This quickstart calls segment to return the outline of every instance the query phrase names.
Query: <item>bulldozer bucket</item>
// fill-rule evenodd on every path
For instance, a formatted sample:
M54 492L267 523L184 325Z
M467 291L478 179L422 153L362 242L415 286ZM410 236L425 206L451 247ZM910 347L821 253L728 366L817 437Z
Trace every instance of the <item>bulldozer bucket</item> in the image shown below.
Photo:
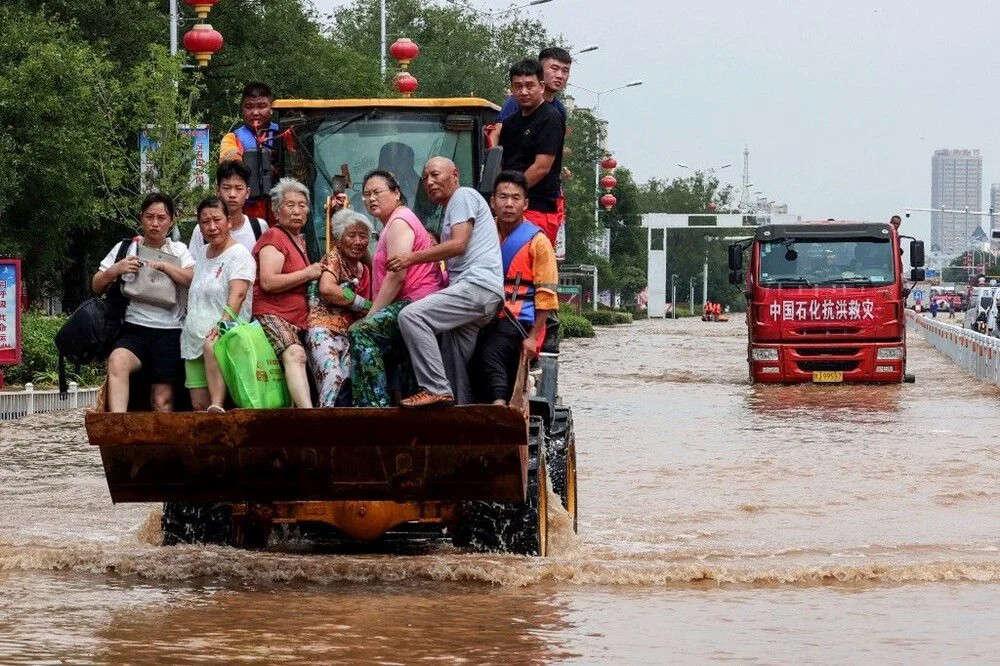
M465 500L524 501L527 484L527 425L523 411L513 407L477 405L424 410L358 408L238 410L222 413L89 412L85 419L90 444L99 446L112 502L207 501L255 501L268 502L322 500L454 501Z

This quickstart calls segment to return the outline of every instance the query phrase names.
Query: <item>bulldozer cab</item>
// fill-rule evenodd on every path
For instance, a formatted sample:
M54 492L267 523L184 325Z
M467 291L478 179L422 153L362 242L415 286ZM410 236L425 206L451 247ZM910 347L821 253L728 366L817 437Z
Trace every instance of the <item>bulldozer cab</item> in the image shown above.
M346 193L351 209L365 211L361 190L363 177L372 170L383 169L396 175L407 204L433 233L439 233L442 208L430 200L421 185L421 175L424 163L433 156L445 156L454 161L459 170L461 184L482 190L493 179L482 171L487 155L484 128L494 122L499 108L487 100L475 98L438 99L277 100L274 104L282 131L288 131L288 139L280 144L278 161L282 172L310 186L313 204L311 224L305 232L312 257L320 257L326 246L326 201L332 194ZM381 231L376 220L376 232Z

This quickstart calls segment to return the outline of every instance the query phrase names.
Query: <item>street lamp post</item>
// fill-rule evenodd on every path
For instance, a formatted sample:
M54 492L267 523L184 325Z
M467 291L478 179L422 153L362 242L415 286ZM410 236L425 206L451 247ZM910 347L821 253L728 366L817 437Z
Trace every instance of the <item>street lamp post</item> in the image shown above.
M689 294L690 314L693 316L695 310L694 297L694 285L695 277L689 277Z
M671 274L671 295L672 309L673 319L677 319L676 285L676 280L679 276L676 274Z
M571 86L585 91L595 95L596 99L593 111L595 116L599 110L601 96L611 92L627 88L644 85L642 80L635 80L624 84L603 90L594 90L575 84L568 84Z
M677 163L677 166L685 169L689 169L693 171L697 174L706 173L713 175L718 171L732 166L731 163L710 167L706 169L700 169L692 167L684 163Z
M571 56L595 51L599 49L599 45L593 44L584 47L576 51L571 52Z

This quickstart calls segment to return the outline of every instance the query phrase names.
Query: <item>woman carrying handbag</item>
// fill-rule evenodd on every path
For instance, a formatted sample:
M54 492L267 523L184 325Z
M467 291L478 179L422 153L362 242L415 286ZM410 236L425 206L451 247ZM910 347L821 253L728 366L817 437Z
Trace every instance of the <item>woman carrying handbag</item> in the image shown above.
M144 302L143 290L132 290L121 330L108 360L107 404L109 412L124 412L128 409L130 376L141 369L147 372L151 383L150 402L153 411L173 411L173 387L183 376L180 348L180 335L183 319L183 304L177 294L192 282L194 261L185 244L167 238L175 213L172 199L161 193L152 193L142 202L140 220L144 234L133 242L126 257L120 261L115 261L119 248L117 243L102 261L92 280L92 290L99 295L115 280L121 277L125 283L140 282L148 287L152 302ZM144 260L139 256L141 248L156 250L174 260ZM163 276L169 279L174 287L173 305L169 305L169 289L163 290ZM146 273L140 278L140 269Z

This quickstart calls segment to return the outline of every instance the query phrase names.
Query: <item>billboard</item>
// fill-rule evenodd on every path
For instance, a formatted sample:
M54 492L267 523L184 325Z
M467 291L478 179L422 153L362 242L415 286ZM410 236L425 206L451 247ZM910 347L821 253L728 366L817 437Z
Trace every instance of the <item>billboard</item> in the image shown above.
M19 259L0 258L0 365L14 365L21 362L21 305L20 301L21 293L21 264Z
M189 185L192 189L209 185L208 163L210 152L210 126L206 124L195 125L177 124L177 131L192 138L194 153L192 164L192 170ZM139 133L140 167L140 187L143 192L148 191L147 177L154 169L152 155L157 149L157 142L150 137L149 132L156 126L147 124Z

